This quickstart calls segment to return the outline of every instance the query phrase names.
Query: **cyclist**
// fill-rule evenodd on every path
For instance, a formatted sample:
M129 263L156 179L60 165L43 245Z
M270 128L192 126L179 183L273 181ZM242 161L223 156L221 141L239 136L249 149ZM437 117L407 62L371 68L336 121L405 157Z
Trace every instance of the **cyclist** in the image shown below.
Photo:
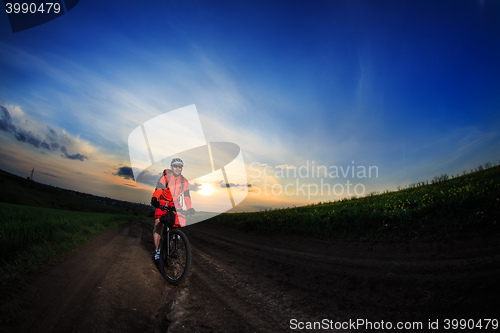
M185 204L189 215L195 214L195 211L191 206L191 199L189 191L189 181L181 174L184 164L180 158L174 158L171 162L171 169L165 169L157 184L151 200L151 205L157 208L155 212L155 226L153 231L153 235L155 247L155 260L159 260L159 248L163 224L159 220L166 214L171 214L172 218L176 217L174 226L185 226L185 221L182 217L180 220L174 208L176 207L181 208L183 200ZM167 207L167 210L162 210L163 206Z

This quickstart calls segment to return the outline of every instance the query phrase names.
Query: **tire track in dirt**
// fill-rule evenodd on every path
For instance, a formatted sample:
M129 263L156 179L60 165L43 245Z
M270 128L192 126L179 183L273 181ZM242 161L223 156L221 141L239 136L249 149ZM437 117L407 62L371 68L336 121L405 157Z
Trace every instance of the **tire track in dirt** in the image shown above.
M68 255L63 261L53 264L28 278L14 291L2 297L2 330L6 332L41 332L96 331L117 332L142 330L159 331L169 323L165 315L165 306L169 288L156 269L151 257L152 250L145 247L151 237L149 226L137 221L132 221L102 235Z
M293 318L310 321L326 318L342 321L356 318L388 321L419 320L425 322L434 318L478 318L498 315L495 309L500 299L500 293L496 285L500 277L500 256L499 245L496 239L459 240L446 243L382 244L329 242L319 241L298 237L279 237L248 234L228 229L197 225L189 228L188 236L202 259L198 265L211 280L224 286L224 298L231 298L236 293L242 293L258 309L264 309L263 320L274 327L274 331L289 331L289 320ZM251 312L251 306L239 301L245 311Z

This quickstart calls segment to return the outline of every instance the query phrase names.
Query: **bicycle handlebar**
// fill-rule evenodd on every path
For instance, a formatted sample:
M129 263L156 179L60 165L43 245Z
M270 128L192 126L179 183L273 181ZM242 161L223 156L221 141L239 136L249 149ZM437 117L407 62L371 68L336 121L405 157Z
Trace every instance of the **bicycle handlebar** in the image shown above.
M176 208L172 206L171 207L163 206L158 207L163 211L169 211L170 208L172 212L173 211L174 211L181 214L186 215L193 215L196 213L189 213L189 210L180 209L176 209Z

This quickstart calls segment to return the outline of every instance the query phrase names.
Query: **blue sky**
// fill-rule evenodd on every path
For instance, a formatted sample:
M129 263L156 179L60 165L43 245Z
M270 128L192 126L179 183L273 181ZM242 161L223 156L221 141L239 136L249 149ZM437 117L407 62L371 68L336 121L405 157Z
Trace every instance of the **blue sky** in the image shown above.
M254 185L242 206L246 209L309 203L339 198L331 193L306 198L297 191L292 195L251 195L264 183L285 185L297 181L308 186L315 182L345 183L345 179L297 179L271 177L269 172L314 164L318 166L378 166L378 177L350 180L363 184L367 192L390 190L446 173L457 174L487 162L499 163L500 144L500 3L494 0L454 1L235 1L217 2L184 1L80 1L77 6L63 16L42 25L16 33L11 32L6 13L0 16L0 103L2 107L1 154L0 168L26 177L34 166L39 181L73 189L139 202L149 202L150 191L136 186L118 170L129 166L127 136L139 125L160 114L192 104L196 104L208 141L232 141L240 146L247 165L248 181ZM264 178L257 170L266 166L269 171ZM48 149L40 145L44 140L54 145ZM23 133L39 140L23 140ZM16 130L9 129L7 116Z

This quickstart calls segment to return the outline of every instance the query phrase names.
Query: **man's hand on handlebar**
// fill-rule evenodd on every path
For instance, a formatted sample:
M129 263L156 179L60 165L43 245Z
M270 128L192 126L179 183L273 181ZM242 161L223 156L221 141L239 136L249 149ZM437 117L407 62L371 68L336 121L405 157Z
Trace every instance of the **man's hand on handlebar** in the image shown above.
M163 211L176 211L176 208L174 206L170 206L160 205L158 208Z
M158 204L157 208L158 208L163 211L167 211L169 210L173 211L177 211L180 213L184 213L188 215L194 215L196 212L194 208L190 208L186 211L182 210L178 210L173 206L168 207L163 205ZM152 199L152 203L153 205L153 201Z

